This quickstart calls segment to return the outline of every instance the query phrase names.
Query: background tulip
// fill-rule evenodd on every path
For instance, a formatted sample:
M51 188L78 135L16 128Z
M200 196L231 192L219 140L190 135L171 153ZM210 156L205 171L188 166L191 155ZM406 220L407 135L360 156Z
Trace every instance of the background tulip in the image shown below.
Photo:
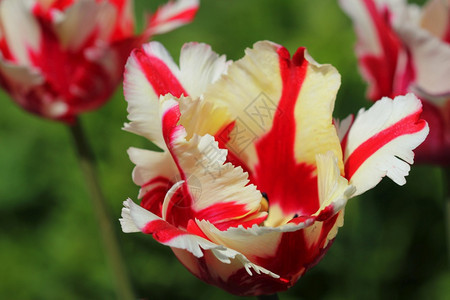
M237 62L229 62L212 51L208 45L193 43L182 46L179 68L161 44L153 42L133 51L126 65L124 91L131 123L125 125L125 129L148 138L164 151L160 152L129 148L130 159L136 164L133 174L134 182L140 186L141 207L130 200L125 201L121 222L123 231L152 234L156 241L171 247L178 259L197 277L237 295L267 295L288 289L310 268L318 262L330 247L343 223L343 209L348 199L372 188L386 175L402 186L413 162L413 151L428 135L427 122L420 120L421 102L412 94L393 99L383 98L367 111L362 109L354 120L350 118L335 128L332 118L335 98L340 84L340 75L332 66L317 64L302 47L291 57L285 47L266 41L257 43Z
M133 292L121 254L108 206L102 192L98 178L94 154L77 119L79 113L96 108L109 99L121 79L125 60L131 50L145 41L153 34L166 32L192 20L198 8L198 0L184 0L169 3L161 8L152 16L148 26L142 34L134 35L133 1L129 0L109 1L83 0L76 1L42 0L31 1L23 0L5 0L0 2L0 84L12 97L17 103L27 110L43 117L68 123L83 174L93 205L104 245L103 251L108 260L118 298L126 300L134 299Z
M429 0L422 8L413 4L407 4L406 0L399 1L395 0L384 1L372 0L363 1L355 0L340 0L342 8L352 19L358 38L356 50L360 65L361 72L369 84L368 97L375 101L384 96L392 97L410 92L414 92L424 103L424 117L430 125L430 134L426 141L417 149L417 161L445 165L450 165L450 86L448 78L450 77L450 2L446 0Z
M43 117L73 123L76 116L83 112L97 108L110 98L122 78L123 66L130 51L148 39L151 35L166 32L192 20L198 7L198 0L183 0L169 3L162 7L150 18L147 26L142 34L135 35L135 24L132 0L108 1L84 0L73 1L15 0L3 0L0 4L0 84L22 108Z

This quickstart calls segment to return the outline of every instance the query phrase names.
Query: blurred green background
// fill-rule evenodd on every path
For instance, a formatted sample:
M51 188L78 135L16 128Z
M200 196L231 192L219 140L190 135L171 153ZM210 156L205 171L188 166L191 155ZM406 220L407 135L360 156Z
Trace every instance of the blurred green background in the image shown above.
M0 299L115 299L114 290L91 206L67 128L61 124L41 119L24 112L1 93L0 126ZM399 187L386 178L374 189L348 203L345 222L328 254L290 290L279 294L281 300L294 299L450 299L450 278L446 250L442 175L438 167L414 165L406 186ZM242 58L244 49L259 40L268 39L286 46L292 53L300 46L306 46L309 52L318 62L333 64L342 74L342 84L336 104L335 117L341 118L369 104L365 99L365 84L359 75L353 49L355 38L350 21L332 0L299 1L237 0L220 1L204 0L194 23L154 39L162 42L177 60L183 42L196 41L209 43L215 51L234 59ZM138 297L146 299L242 299L230 295L195 278L178 262L169 249L154 242L151 237L140 234L122 234L117 220L116 227ZM120 87L117 92L108 104L94 112L84 114L81 118L97 157L102 186L115 218L119 218L123 200L130 197L136 200L138 189L131 180L132 165L125 151L130 146L144 147L148 145L144 139L120 130L126 119L126 105ZM137 1L135 9L140 20L144 11L152 11L165 1Z

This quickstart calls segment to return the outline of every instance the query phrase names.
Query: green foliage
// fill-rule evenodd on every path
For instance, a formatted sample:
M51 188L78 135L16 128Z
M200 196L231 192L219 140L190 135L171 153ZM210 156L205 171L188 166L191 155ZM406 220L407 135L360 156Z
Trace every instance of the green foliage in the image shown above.
M0 117L0 267L0 299L114 299L114 291L90 203L67 129L63 125L29 115L13 104L6 94L2 94ZM442 186L442 175L438 168L415 165L406 186L400 187L385 179L376 189L350 201L346 210L345 224L327 255L290 290L280 294L280 299L447 299L450 293L450 277L446 259ZM341 118L369 104L365 97L365 86L358 72L353 49L355 38L350 22L338 7L336 1L327 0L305 1L234 0L224 1L204 0L195 22L178 30L155 38L165 44L174 57L178 56L182 44L187 41L207 42L216 51L234 59L242 57L244 49L259 40L268 39L286 46L292 52L304 45L317 62L333 64L342 74L342 85L336 105L335 116ZM116 227L138 296L145 299L238 299L195 278L178 262L169 249L154 242L151 237L140 234L122 234L117 221ZM144 139L120 130L126 119L126 104L119 89L111 101L99 110L81 116L98 159L101 182L115 219L119 218L122 201L129 197L136 200L138 189L131 180L132 163L128 159L126 149L131 146L149 147ZM136 1L136 11L153 10L164 1L152 2Z

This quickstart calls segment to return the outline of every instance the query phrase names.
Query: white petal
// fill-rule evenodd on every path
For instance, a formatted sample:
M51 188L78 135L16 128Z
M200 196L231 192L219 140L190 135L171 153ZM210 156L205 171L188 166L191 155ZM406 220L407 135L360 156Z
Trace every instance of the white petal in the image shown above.
M194 98L199 97L206 89L208 85L216 81L221 75L225 73L229 64L224 55L220 56L211 50L210 46L206 44L194 43L186 43L181 50L180 59L181 81L188 91L190 96Z
M421 108L421 102L412 93L405 96L399 96L394 99L384 98L378 101L368 110L361 109L356 118L349 132L345 153L346 178L357 188L356 196L373 187L386 175L399 185L406 183L405 177L408 173L414 157L412 150L423 142L429 131L428 126L425 121L419 119Z

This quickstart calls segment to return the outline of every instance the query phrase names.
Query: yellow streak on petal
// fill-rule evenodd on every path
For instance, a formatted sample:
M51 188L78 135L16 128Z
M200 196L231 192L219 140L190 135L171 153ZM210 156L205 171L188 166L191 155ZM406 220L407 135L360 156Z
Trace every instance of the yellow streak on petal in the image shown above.
M335 127L332 123L332 115L337 92L340 85L340 75L336 69L330 65L320 65L315 62L307 55L309 63L305 80L302 85L298 100L295 108L296 128L295 153L297 161L312 164L316 164L316 154L325 153L331 150L338 159L339 168L343 173L343 168L342 151Z
M201 136L209 134L214 136L222 128L232 122L232 120L227 108L224 106L204 101L203 98L197 99L192 99L189 97L185 98L181 98L179 102L181 115L180 119L180 123L185 129L187 134L186 138L187 140L191 139L194 134Z

